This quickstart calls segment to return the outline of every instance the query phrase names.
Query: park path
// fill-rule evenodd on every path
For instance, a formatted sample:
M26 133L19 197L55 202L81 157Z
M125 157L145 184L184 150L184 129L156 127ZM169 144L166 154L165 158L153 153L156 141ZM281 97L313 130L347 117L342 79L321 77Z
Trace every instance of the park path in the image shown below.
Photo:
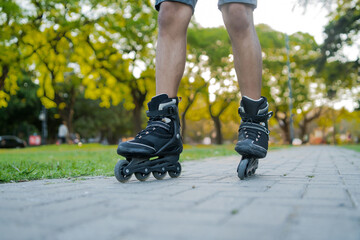
M99 177L75 180L60 179L4 184L0 185L0 240L21 239L85 239L214 239L272 239L301 240L305 239L330 240L335 239L360 240L360 153L332 146L304 146L268 152L267 158L261 161L256 175L242 182L237 178L236 169L240 157L236 156L184 162L181 178L158 181L152 177L146 182L138 182L134 177L126 184L118 183L114 177Z

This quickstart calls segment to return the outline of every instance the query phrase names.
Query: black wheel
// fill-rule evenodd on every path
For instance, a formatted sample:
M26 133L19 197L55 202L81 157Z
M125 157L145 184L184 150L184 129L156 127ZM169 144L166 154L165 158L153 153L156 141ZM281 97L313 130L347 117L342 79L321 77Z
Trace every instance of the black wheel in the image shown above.
M145 181L149 178L150 174L151 173L143 173L137 172L136 174L135 172L135 177L140 181Z
M176 169L176 171L168 171L169 176L172 178L176 178L180 176L181 174L181 169L182 171L181 166L181 165L178 161L175 165Z
M131 178L132 174L126 175L123 170L129 163L127 160L120 160L120 162L119 160L115 166L114 171L114 173L116 178L119 182L124 183L128 181Z
M161 172L155 171L152 173L154 177L158 180L161 180L165 178L163 177L165 177L167 172L165 171L166 172Z
M244 159L242 160L241 160L238 166L237 173L238 171L238 176L242 181L247 175L246 170L248 163L248 159Z

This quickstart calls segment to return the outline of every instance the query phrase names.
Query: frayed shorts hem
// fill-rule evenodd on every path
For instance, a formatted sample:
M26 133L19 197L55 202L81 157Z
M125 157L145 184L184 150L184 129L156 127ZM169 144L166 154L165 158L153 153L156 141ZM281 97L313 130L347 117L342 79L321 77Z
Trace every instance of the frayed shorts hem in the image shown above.
M185 4L190 6L191 7L192 7L193 12L194 12L197 1L198 0L156 0L155 7L158 12L159 12L161 3L166 1L177 2ZM222 5L229 3L241 3L248 4L252 5L254 9L257 7L257 0L219 0L218 3L218 8L220 9Z

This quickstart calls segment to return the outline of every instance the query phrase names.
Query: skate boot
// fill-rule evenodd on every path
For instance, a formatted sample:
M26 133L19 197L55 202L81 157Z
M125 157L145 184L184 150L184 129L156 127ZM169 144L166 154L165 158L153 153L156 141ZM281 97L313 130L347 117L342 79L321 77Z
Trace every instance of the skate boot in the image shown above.
M121 182L125 182L129 180L134 172L137 179L144 182L152 172L156 179L160 180L165 178L167 171L172 179L181 175L181 166L178 160L183 148L180 133L180 122L178 112L178 98L170 98L164 93L153 98L148 104L148 108L147 115L149 119L147 127L136 135L134 139L129 141L120 143L116 152L127 160L120 160L116 165L114 170L117 180Z
M266 98L264 97L256 101L244 96L241 102L238 110L239 114L242 119L239 130L239 135L235 150L243 156L238 167L238 175L240 179L242 179L255 173L255 172L258 167L258 159L266 156L268 148L269 133L268 126L268 119L272 117L273 112L268 112L268 103Z

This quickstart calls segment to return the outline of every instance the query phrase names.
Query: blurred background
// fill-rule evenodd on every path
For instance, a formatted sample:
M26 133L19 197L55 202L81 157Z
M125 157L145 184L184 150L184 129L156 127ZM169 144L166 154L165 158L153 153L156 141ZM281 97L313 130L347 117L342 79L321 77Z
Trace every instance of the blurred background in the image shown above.
M146 103L155 95L155 53L157 33L157 13L154 9L153 1L101 0L1 0L0 8L0 136L14 136L22 145L59 144L59 127L63 122L68 132L66 142L79 144L90 143L116 144L133 136L146 126ZM276 0L272 1L258 0L258 7L254 12L256 28L262 46L263 64L263 95L268 98L274 117L270 120L271 144L334 144L359 143L360 131L360 73L360 0L304 0L290 1ZM216 5L216 0L200 0L188 32L187 63L179 91L183 140L188 144L221 144L235 142L240 121L237 110L241 97L235 74L230 41Z

